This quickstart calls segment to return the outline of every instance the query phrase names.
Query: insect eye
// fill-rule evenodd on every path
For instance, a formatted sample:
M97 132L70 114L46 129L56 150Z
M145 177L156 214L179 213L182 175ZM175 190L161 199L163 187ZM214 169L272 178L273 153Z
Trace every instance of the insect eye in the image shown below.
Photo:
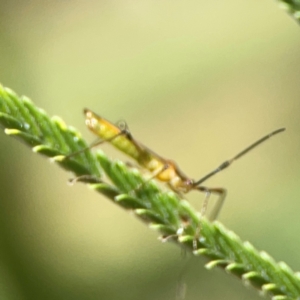
M117 122L117 125L120 130L126 130L128 128L127 124L124 120L120 120L122 121Z

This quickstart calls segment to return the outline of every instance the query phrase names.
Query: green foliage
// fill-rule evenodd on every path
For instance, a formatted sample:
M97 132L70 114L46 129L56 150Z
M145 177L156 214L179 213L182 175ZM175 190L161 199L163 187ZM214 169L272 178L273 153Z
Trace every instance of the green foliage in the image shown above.
M0 86L0 121L6 134L17 138L31 147L34 151L50 158L68 171L72 171L78 180L86 183L99 192L105 195L111 200L125 209L133 211L137 217L162 234L162 240L172 241L198 255L203 255L209 260L205 267L209 269L218 266L242 279L242 281L259 289L264 294L276 299L300 299L300 275L294 273L285 263L276 263L266 252L259 252L248 242L243 242L232 232L228 230L218 222L211 223L204 219L199 220L197 212L190 206L188 202L172 192L162 191L153 180L146 180L137 169L134 169L119 161L112 161L100 151L93 153L89 150L83 151L69 158L64 157L87 147L86 143L75 129L66 125L60 118L56 117L49 118L45 112L37 107L26 97L19 97L9 89ZM197 239L197 250L193 250L193 244L199 224L201 224L201 238ZM103 177L103 172L113 184L108 184Z
M283 8L286 9L289 14L298 22L300 22L300 1L298 0L280 0L278 1Z

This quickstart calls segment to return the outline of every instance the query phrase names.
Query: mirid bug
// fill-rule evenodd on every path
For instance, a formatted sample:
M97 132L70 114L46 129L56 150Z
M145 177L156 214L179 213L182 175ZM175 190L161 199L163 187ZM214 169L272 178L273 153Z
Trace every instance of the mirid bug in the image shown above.
M162 157L147 147L136 140L132 135L126 123L116 125L88 109L84 109L84 113L86 117L86 125L92 132L102 139L90 145L89 149L105 142L109 142L118 149L132 158L142 167L146 169L152 174L151 179L156 179L167 184L171 189L180 195L187 193L192 190L197 190L206 194L201 210L201 216L205 215L210 194L218 194L218 201L210 217L211 220L216 220L226 196L226 189L222 188L214 188L203 186L202 183L219 172L227 168L235 161L271 137L285 130L285 128L278 129L264 136L240 152L230 159L222 163L215 169L198 180L192 179L184 174L179 168L174 161ZM69 157L75 155L71 154Z

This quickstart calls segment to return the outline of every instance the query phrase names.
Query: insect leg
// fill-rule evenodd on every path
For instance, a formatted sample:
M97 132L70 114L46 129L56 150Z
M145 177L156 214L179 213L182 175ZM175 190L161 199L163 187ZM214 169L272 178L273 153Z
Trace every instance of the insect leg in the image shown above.
M71 185L73 185L78 182L87 183L102 183L103 181L97 177L94 177L96 176L85 174L87 175L83 175L73 178L69 179L70 186Z
M218 202L216 203L212 213L209 219L213 222L217 217L221 209L223 204L226 197L227 192L226 189L222 188L211 188L200 186L199 185L196 189L202 192L206 193L204 201L200 211L201 217L205 216L207 210L208 204L210 197L211 194L217 194L218 196ZM197 250L197 240L200 238L201 234L201 219L200 222L196 230L196 231L193 242L193 246L194 250Z
M130 133L127 126L118 133L112 137L107 139L98 139L92 143L87 147L75 152L65 156L64 159L69 159L79 154L89 150L106 142L110 142L119 136L124 135L130 135ZM99 183L102 181L92 175L87 175L89 174L85 175L82 175L69 180L70 184L73 184L77 182L92 183Z
M218 195L217 203L216 203L212 212L209 218L209 220L213 221L217 219L219 213L222 207L227 194L227 190L223 188L211 188L199 186L199 187L196 188L200 191L211 194L215 194ZM204 202L201 211L201 216L204 216L206 212L209 198L205 201Z
M133 189L132 192L135 192L139 190L143 187L143 185L147 183L158 176L163 172L169 168L170 167L169 164L165 163L167 164L165 164L160 168L151 174L151 177L147 179L136 187L136 188Z
M106 139L98 139L92 143L88 146L84 148L72 153L68 155L66 155L64 159L68 159L77 155L84 152L89 150L106 142L110 142L119 136L123 135L127 135L127 130L122 131L110 138Z

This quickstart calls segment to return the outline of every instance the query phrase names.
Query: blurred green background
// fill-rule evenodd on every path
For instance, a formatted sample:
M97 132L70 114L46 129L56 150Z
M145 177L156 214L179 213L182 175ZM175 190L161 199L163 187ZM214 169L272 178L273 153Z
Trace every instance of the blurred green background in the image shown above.
M82 109L87 106L112 121L125 119L136 137L161 155L176 160L186 173L197 179L259 137L279 127L286 126L288 130L260 147L227 170L211 179L206 185L228 187L229 194L219 220L246 240L250 241L259 249L267 251L277 260L283 260L295 270L300 270L299 212L300 142L300 83L300 27L272 1L81 1L15 1L0 1L0 82L21 94L25 94L51 115L56 114L79 129L89 142L95 140L85 127ZM0 299L175 299L177 282L183 268L187 290L186 299L260 299L256 291L244 288L239 281L218 269L209 272L204 269L205 259L183 259L179 248L169 243L162 244L155 239L159 235L149 229L131 215L82 185L68 186L66 181L72 176L0 132L0 267ZM195 206L201 207L202 194L192 193L186 196ZM115 158L125 158L108 145L103 145L104 150Z

